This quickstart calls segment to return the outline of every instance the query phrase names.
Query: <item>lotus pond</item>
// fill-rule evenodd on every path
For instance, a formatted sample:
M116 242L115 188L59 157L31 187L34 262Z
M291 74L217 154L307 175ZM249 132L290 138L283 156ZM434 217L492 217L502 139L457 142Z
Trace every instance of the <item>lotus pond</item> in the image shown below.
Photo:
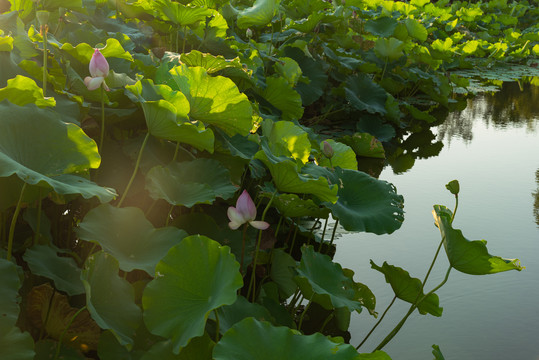
M442 125L431 128L436 140L445 145L437 156L417 159L408 170L395 172L389 164L379 175L396 185L406 198L407 219L399 231L391 235L380 236L344 234L339 240L335 260L359 273L369 275L361 279L377 294L385 294L386 303L377 303L383 309L391 298L391 290L382 277L368 272L370 258L376 261L388 259L397 265L401 260L411 272L419 274L426 271L426 261L431 258L438 233L429 216L432 198L442 203L450 200L438 184L456 172L460 174L461 193L462 217L458 222L458 227L473 235L487 240L489 248L499 252L516 251L526 266L526 272L500 274L501 279L475 279L466 275L452 274L449 287L438 290L445 313L442 318L411 317L401 334L385 349L393 358L404 359L422 358L430 343L438 340L446 359L489 359L511 357L522 359L536 359L539 355L535 341L539 317L537 307L539 263L536 256L539 250L539 93L537 87L526 86L522 91L517 83L505 83L502 91L492 94L486 94L469 101L465 111L451 114ZM365 316L358 315L350 327L352 338L362 339L375 321L366 326ZM393 322L398 322L405 306L394 306L394 315L388 314L387 324L380 326L379 332L390 331ZM439 273L433 277L441 281L444 265L440 265ZM375 341L366 341L365 348L376 346Z
M457 347L468 346L475 332L466 320L490 321L505 334L523 332L516 353L528 356L528 331L508 328L508 309L518 308L517 320L532 321L533 308L513 300L534 271L524 272L519 257L533 268L535 244L521 245L517 215L535 192L513 166L526 163L516 154L506 166L500 160L516 152L537 155L536 137L527 149L528 134L510 138L470 125L463 105L477 92L496 89L504 82L526 77L526 82L538 84L539 10L534 1L461 1L313 0L1 0L0 11L0 356L2 360L56 359L145 360L182 359L251 360L290 359L381 360L426 357L462 356ZM449 311L450 329L460 329L449 339L430 325ZM517 101L506 111L492 104L492 108L510 117L525 110ZM469 145L446 135L459 129L462 139L477 138ZM496 148L474 147L482 138L496 141ZM489 157L497 160L492 171L480 165ZM497 296L505 300L496 307L486 305ZM527 202L511 190L527 190ZM371 272L390 285L372 282ZM454 151L465 155L455 162Z

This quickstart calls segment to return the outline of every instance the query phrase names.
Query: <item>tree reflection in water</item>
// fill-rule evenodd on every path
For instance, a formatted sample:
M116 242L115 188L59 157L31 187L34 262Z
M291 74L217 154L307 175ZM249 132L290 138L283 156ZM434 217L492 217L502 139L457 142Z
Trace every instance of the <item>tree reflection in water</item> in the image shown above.
M443 141L449 146L452 138L462 138L466 144L473 140L473 124L476 119L482 119L487 126L493 126L496 128L504 128L510 126L519 128L524 127L531 132L537 131L537 126L539 119L539 88L528 83L524 84L516 82L504 83L502 89L498 92L487 94L482 94L468 100L466 111L462 111L451 113L444 122L438 128L438 139Z
M533 210L536 223L539 227L539 170L538 168L535 175L537 184L537 191L531 195L535 196L534 197L534 210Z

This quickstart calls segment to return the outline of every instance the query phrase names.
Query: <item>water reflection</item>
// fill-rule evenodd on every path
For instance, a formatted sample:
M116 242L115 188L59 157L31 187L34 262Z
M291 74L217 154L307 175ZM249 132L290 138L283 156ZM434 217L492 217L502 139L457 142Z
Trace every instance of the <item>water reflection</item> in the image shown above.
M538 168L535 175L536 179L537 187L537 191L531 195L535 196L534 197L534 206L533 208L535 221L538 226L539 226L539 170Z
M485 94L468 100L468 106L465 111L461 111L450 114L444 123L438 127L438 138L444 141L449 145L453 138L458 138L463 139L465 143L471 142L473 138L473 122L477 119L481 119L487 126L492 126L496 128L504 128L510 126L520 128L524 127L530 132L536 132L539 116L539 88L530 84L524 84L513 82L504 84L501 91L491 94Z

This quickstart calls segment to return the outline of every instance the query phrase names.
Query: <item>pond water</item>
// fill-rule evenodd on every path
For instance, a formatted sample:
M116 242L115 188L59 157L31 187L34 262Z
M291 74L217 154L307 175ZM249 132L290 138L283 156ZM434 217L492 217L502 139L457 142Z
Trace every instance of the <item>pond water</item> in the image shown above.
M521 92L517 83L508 83L499 94L480 96L470 100L466 109L458 113L452 113L443 125L430 129L435 136L434 142L441 141L444 145L438 156L415 160L413 167L397 175L391 166L385 167L379 178L393 183L405 199L405 220L401 228L391 235L345 234L338 239L335 261L355 271L355 279L369 286L377 298L377 311L381 315L393 297L393 292L381 273L370 269L369 259L380 265L384 262L404 268L414 277L423 279L440 241L440 232L434 225L431 213L433 204L442 204L453 209L455 200L444 185L455 178L460 182L459 208L453 226L462 230L465 237L471 240L485 239L490 253L507 258L518 258L527 269L483 276L472 276L453 271L446 285L437 291L443 311L443 317L422 316L415 312L397 335L384 349L394 360L433 359L431 344L438 344L446 359L504 359L539 360L539 182L539 87L527 87ZM409 304L397 300L382 323L360 349L365 352L373 350L408 310ZM353 315L350 330L353 344L358 345L376 321L365 311ZM426 287L426 292L441 282L449 265L443 249Z

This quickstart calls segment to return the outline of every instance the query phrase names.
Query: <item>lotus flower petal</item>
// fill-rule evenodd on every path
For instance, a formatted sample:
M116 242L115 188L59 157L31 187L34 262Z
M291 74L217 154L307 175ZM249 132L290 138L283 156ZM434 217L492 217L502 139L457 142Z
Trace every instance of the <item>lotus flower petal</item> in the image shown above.
M96 89L100 87L102 83L103 85L104 83L104 77L86 77L84 80L84 82L88 89L89 90L91 91ZM105 89L108 89L108 86L107 88L105 84Z
M90 75L95 78L98 77L103 77L103 78L107 76L109 71L109 64L105 58L97 48L94 52L90 61L89 67Z

